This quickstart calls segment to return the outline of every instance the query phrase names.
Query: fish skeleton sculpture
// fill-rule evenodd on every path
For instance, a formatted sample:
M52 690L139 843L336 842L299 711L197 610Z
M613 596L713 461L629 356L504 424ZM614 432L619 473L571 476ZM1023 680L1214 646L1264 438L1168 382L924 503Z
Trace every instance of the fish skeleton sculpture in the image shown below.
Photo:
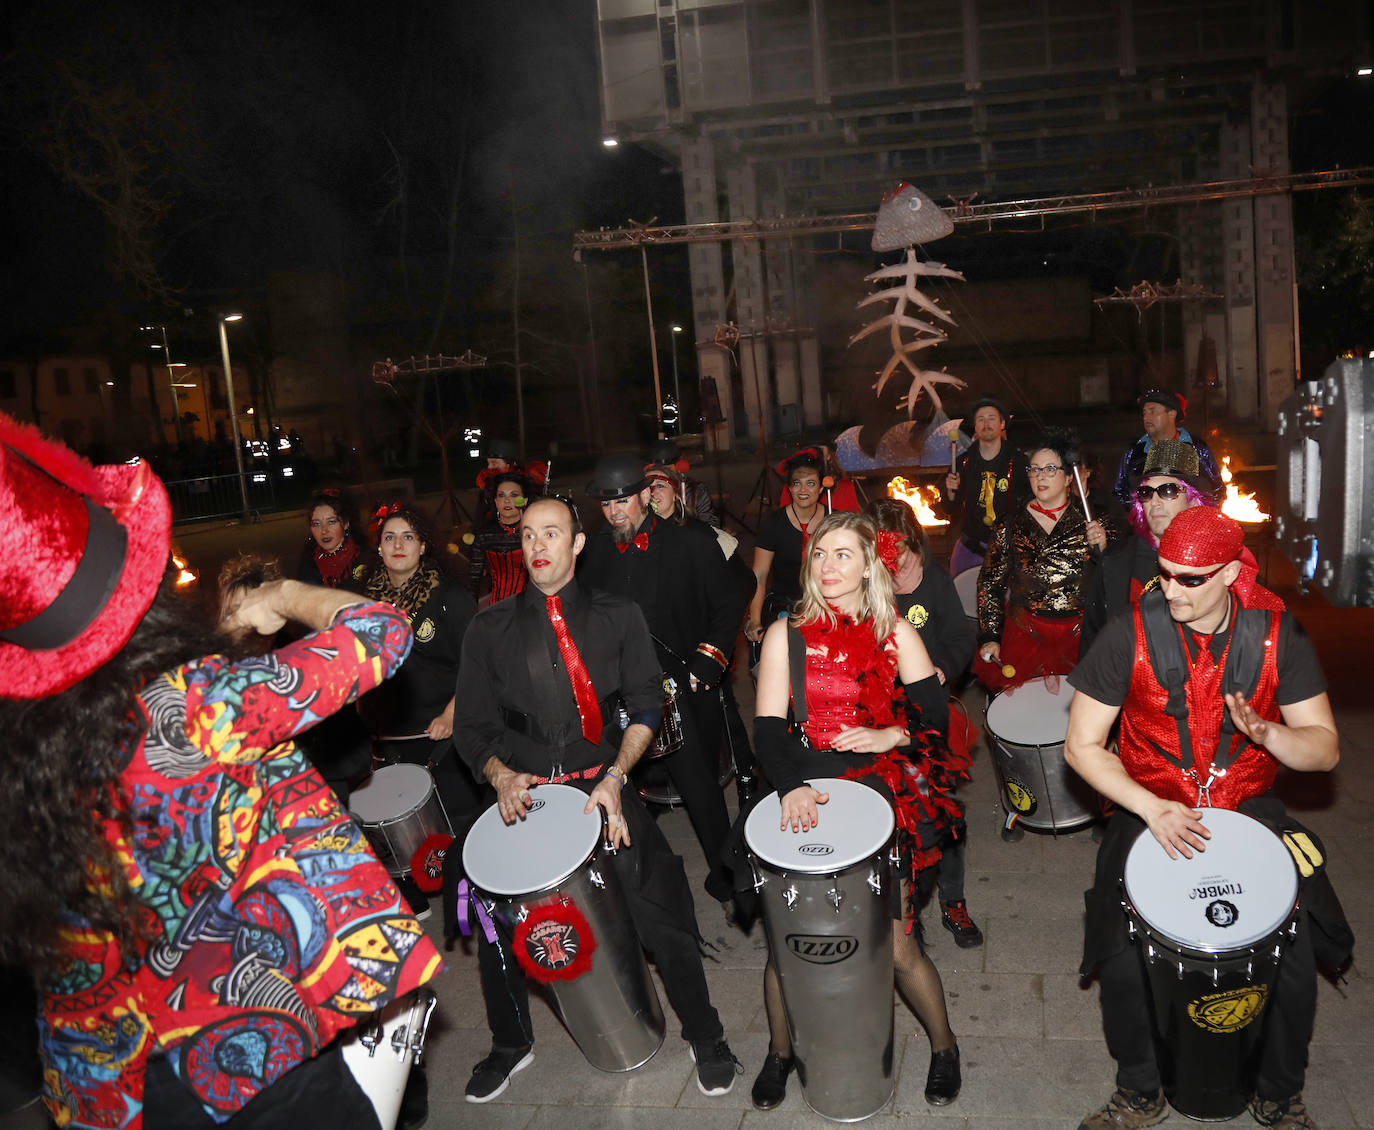
M963 274L942 264L917 260L914 244L929 242L953 232L953 222L933 201L911 185L903 184L883 198L879 209L872 245L874 250L885 251L907 247L905 262L880 269L864 277L867 282L901 280L899 284L877 290L859 302L858 309L877 302L894 301L893 310L863 327L849 339L850 346L874 333L888 329L893 353L879 373L875 386L877 396L900 366L905 368L913 378L905 399L909 416L923 391L932 401L937 417L945 417L937 386L944 384L963 389L965 382L944 372L921 368L912 358L922 351L947 340L947 334L932 318L953 325L957 324L951 316L916 286L920 275L965 280ZM915 335L910 341L903 339L904 329Z

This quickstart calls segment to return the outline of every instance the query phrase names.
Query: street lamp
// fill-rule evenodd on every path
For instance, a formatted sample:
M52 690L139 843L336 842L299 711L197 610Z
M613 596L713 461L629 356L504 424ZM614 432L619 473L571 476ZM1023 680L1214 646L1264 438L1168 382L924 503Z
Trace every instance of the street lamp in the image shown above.
M677 347L678 336L683 332L683 328L677 324L673 324L671 328L673 336L672 341L673 349L672 353L673 367L674 396L678 411L678 433L681 434L681 413L682 409L680 392Z
M242 320L242 315L237 313L223 315L217 318L218 331L226 386L226 392L229 408L231 431L240 490L243 516L247 516L249 508L244 472L241 441L237 420L236 403L225 323Z

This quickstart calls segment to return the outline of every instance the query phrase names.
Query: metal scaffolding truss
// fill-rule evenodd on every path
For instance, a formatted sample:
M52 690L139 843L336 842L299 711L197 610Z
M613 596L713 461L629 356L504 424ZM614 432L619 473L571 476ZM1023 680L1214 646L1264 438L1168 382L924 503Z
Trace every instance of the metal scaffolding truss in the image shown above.
M1354 169L1258 176L1235 180L987 203L959 200L944 210L956 224L992 231L998 221L1021 220L1071 215L1120 212L1313 190L1374 184L1374 165ZM876 212L809 217L789 217L576 232L573 238L574 252L622 250L649 244L702 243L741 239L780 239L873 229Z

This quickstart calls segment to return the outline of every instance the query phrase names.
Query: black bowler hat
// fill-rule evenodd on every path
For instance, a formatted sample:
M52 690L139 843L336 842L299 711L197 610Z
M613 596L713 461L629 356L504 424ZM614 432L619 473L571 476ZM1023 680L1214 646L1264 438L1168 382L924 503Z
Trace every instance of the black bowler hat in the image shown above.
M642 458L628 454L617 454L602 457L595 465L593 480L587 485L586 494L600 501L612 501L638 493L650 484L644 474L644 462Z
M510 440L496 438L491 441L487 448L486 457L500 459L510 463L520 463L520 452L518 446Z
M1181 421L1185 418L1187 403L1185 397L1171 391L1158 389L1150 389L1139 398L1138 403L1141 408L1148 403L1155 403L1177 413L1177 420Z

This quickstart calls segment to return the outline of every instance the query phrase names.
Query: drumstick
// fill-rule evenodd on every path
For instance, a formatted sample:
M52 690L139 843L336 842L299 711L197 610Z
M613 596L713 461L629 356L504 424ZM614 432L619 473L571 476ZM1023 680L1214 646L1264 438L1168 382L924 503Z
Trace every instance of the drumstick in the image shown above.
M429 740L429 735L424 732L415 734L405 735L378 736L375 740L382 742L395 742L421 740L422 739Z
M1093 522L1091 510L1081 476L1079 467L1076 463L1073 467L1073 475L1079 491L1083 506L1086 522Z

